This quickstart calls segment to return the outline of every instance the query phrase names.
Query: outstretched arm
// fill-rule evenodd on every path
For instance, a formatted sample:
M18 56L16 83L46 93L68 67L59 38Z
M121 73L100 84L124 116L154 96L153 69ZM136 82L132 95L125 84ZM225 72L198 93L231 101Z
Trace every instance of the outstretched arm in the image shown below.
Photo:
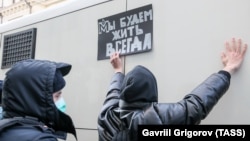
M166 111L158 110L163 117L162 119L166 119L164 124L199 124L201 120L205 118L228 89L230 85L230 81L231 75L239 69L244 59L247 48L247 44L243 45L241 39L235 40L235 38L232 38L231 41L225 43L225 51L221 54L221 59L224 66L222 70L217 73L215 73L210 76L194 89L180 101L178 103L166 104L159 104L159 109L164 109Z
M120 95L121 87L124 78L124 74L121 72L123 71L122 60L119 55L119 53L115 53L110 56L110 62L113 68L115 73L112 78L110 84L107 94L100 113L98 117L98 126L99 138L103 139L104 140L111 140L115 133L117 133L116 129L112 128L114 127L112 126L119 127L121 123L119 119L119 113L115 112L119 106Z
M110 62L113 68L115 73L112 78L110 84L104 105L103 107L110 106L112 106L117 107L119 99L121 87L122 82L124 78L123 69L122 60L119 55L120 54L116 52L110 56Z

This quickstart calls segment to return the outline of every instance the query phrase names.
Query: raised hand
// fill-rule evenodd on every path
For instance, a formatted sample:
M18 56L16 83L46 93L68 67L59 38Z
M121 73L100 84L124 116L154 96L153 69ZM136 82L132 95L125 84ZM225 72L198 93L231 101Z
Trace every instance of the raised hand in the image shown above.
M242 40L240 39L236 40L235 38L232 38L231 41L226 41L225 46L225 50L221 55L221 59L224 66L223 70L227 71L231 74L232 74L237 70L239 69L244 59L247 48L247 44L242 45Z
M112 65L114 69L115 73L118 72L122 72L123 70L122 61L120 57L120 54L117 52L113 53L110 57L110 62Z

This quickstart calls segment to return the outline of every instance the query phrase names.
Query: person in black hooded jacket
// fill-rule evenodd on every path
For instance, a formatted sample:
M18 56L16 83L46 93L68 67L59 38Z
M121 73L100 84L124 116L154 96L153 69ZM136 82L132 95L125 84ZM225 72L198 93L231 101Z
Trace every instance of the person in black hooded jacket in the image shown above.
M159 125L198 125L209 113L219 100L229 88L231 75L240 67L244 59L245 53L247 49L247 44L243 45L241 39L232 38L231 42L226 42L225 46L225 50L222 54L221 58L224 68L216 73L212 74L192 91L181 100L175 103L158 103L157 81L152 72L145 67L140 65L137 66L125 75L123 73L123 64L118 52L110 56L110 61L115 72L114 76L112 78L110 86L98 118L98 127L99 141L122 141L126 140L131 141L137 141L137 135L138 125L148 125L152 124Z
M3 84L2 100L3 112L3 118L0 122L0 141L57 141L58 139L62 139L66 140L67 136L67 132L73 134L77 140L76 132L71 117L62 111L66 107L60 107L56 105L57 101L56 99L61 99L61 91L66 83L63 76L67 75L70 71L72 66L66 63L61 63L45 60L41 60L30 59L18 62L17 62L6 74Z

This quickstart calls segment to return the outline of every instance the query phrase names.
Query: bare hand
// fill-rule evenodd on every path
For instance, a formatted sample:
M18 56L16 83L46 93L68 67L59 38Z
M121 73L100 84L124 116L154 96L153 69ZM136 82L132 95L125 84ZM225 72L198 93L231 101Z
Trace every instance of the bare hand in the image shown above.
M244 59L247 48L247 44L242 45L242 41L243 40L239 39L236 41L235 37L234 39L233 37L229 43L228 40L225 44L225 50L221 55L221 59L224 66L223 70L227 71L231 74L233 74L241 65Z
M118 72L122 72L123 70L122 61L118 52L113 53L110 57L110 62L112 65L114 69L115 73Z

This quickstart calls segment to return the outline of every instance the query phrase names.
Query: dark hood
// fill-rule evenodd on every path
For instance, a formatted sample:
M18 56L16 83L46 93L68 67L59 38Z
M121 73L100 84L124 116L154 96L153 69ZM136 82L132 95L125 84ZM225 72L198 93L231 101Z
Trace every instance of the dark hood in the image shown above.
M4 80L3 93L3 99L2 103L4 112L3 115L4 118L21 117L29 116L38 118L42 122L56 131L62 131L66 132L71 133L76 136L76 132L72 120L69 116L57 109L54 103L52 93L53 95L53 82L56 70L60 70L63 76L67 75L71 69L71 65L64 63L58 63L45 60L36 60L31 59L23 61L17 63L7 72Z
M121 94L120 98L126 102L130 103L137 102L158 102L158 96L157 83L155 78L152 72L146 68L142 66L139 65L134 68L134 69L127 73L122 84L121 90Z

